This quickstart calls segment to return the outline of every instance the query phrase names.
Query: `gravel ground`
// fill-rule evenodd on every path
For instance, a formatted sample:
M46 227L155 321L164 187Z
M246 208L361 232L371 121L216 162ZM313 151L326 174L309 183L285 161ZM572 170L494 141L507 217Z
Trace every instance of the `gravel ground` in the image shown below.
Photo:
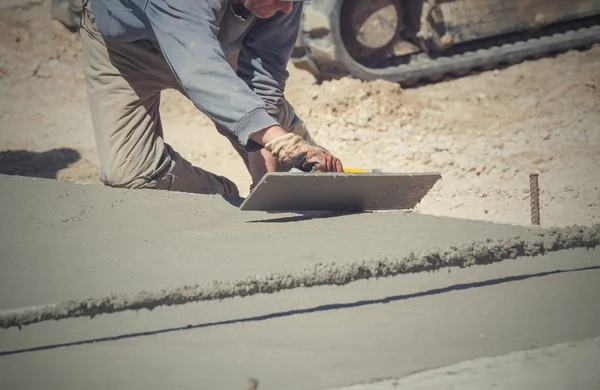
M440 172L443 178L415 210L421 213L526 225L530 223L529 206L529 172L540 173L542 226L590 225L600 220L600 45L586 51L577 51L429 85L403 90L398 85L386 82L364 82L348 78L316 85L311 75L291 67L286 95L306 122L317 141L339 156L347 167L367 167L399 172ZM98 184L98 165L81 68L78 37L50 19L49 2L34 1L17 8L10 2L0 7L0 125L0 172ZM167 141L195 164L232 178L246 194L250 180L241 161L226 141L191 103L174 91L165 91L161 108Z

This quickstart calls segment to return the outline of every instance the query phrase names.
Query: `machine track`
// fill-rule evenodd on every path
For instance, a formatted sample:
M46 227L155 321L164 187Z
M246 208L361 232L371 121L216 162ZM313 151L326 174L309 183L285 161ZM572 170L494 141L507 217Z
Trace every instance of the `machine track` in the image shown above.
M297 66L311 71L319 80L335 78L343 75L339 70L345 68L347 74L363 80L382 79L400 83L406 87L421 82L435 82L447 76L463 76L473 71L492 69L521 62L527 60L560 53L573 49L588 48L600 41L600 17L593 17L573 22L550 26L535 32L512 34L458 45L442 52L433 53L421 52L404 56L381 59L369 68L355 61L343 48L336 47L336 59L331 58L332 64L325 63L321 57L318 61L311 58L310 42L305 54L313 64L312 70L303 65ZM335 72L327 72L331 68ZM299 61L294 59L295 64ZM322 74L321 69L325 70Z

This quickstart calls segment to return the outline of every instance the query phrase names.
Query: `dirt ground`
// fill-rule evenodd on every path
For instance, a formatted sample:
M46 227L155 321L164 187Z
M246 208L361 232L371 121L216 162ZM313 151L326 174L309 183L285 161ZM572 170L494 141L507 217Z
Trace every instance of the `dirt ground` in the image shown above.
M586 51L576 51L462 78L404 90L395 84L381 81L368 83L348 78L317 85L309 74L291 67L286 94L317 140L340 158L347 167L367 167L399 172L440 172L443 178L415 210L421 213L526 225L530 223L529 202L529 172L540 172L542 226L599 223L600 217L600 45ZM50 19L49 1L33 0L15 8L13 0L0 7L0 172L98 184L98 163L80 62L81 58L78 36ZM250 184L250 179L241 161L225 139L216 132L206 117L174 90L163 93L162 112L166 141L195 164L233 179L245 195Z

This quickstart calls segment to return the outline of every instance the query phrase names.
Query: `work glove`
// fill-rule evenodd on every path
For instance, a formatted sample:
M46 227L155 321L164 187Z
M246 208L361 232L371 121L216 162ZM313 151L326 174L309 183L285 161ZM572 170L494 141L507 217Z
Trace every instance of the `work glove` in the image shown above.
M340 160L335 157L327 150L320 146L309 143L300 136L293 133L289 133L273 140L266 144L265 149L270 152L281 162L292 166L305 172L343 172L343 166Z

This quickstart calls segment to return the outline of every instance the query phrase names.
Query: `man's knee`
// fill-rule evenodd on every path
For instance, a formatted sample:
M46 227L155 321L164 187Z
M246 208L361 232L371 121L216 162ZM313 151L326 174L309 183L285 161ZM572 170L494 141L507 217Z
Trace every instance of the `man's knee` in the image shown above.
M131 170L111 168L101 169L99 180L105 185L116 188L134 189L143 188L152 188L156 187L157 181L153 180L141 173Z
M135 173L127 175L117 170L111 170L103 172L100 176L100 180L104 185L115 188L132 189L147 189L206 194L216 194L230 196L239 196L239 190L234 182L223 176L219 176L203 170L200 168L192 166L184 160L172 161L167 169L151 177L142 174L136 175Z
M168 167L156 175L153 183L148 183L155 189L202 194L214 194L232 196L239 196L239 192L237 186L230 180L222 176L215 175L215 174L193 165L170 147L169 145L165 144L166 152L170 157L170 163Z
M171 166L172 158L169 152L170 147L161 140L157 140L150 152L137 148L129 148L123 147L119 150L100 148L100 181L105 185L117 188L135 189L144 188L151 189L155 188L159 185L158 179L162 174L166 173Z

